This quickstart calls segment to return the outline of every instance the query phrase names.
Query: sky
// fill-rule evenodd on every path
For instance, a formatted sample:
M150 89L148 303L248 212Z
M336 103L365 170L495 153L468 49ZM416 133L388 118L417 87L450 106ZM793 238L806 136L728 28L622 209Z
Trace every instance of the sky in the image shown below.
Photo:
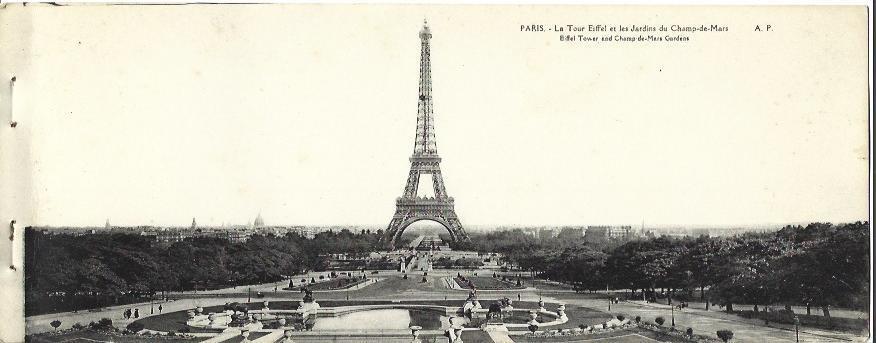
M28 177L31 224L61 226L144 225L188 225L194 216L200 225L242 224L261 214L268 225L388 224L407 177L416 121L420 26L427 17L432 31L432 68L436 134L445 184L464 225L549 225L622 224L727 226L816 221L842 222L868 219L867 15L865 7L727 8L717 12L706 7L553 7L285 5L281 6L93 6L18 8L5 14L3 63L17 75L13 113L29 137ZM562 43L555 32L521 32L521 24L578 24L723 25L729 32L692 34L686 43ZM773 32L755 32L754 25L771 23Z

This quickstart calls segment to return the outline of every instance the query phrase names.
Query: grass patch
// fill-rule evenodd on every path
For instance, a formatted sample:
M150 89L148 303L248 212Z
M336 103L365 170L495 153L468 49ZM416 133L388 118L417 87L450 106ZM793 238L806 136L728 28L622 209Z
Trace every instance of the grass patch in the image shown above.
M314 291L329 290L335 290L349 288L366 281L365 279L361 279L348 277L336 277L328 280L310 284L301 284L292 288L290 290L299 290L306 288ZM283 288L289 290L291 288Z
M192 338L170 337L163 336L159 337L131 335L125 335L105 333L88 330L82 330L80 331L69 331L58 334L50 333L31 335L25 338L25 342L43 343L80 342L94 341L103 342L130 343L170 342L198 342L206 340L208 338L196 337Z
M668 335L656 333L652 331L640 328L631 328L628 329L596 334L548 337L540 336L539 337L525 336L512 336L514 341L518 343L543 343L566 342L584 342L592 340L600 340L599 343L639 343L643 341L642 336L662 342L689 342L680 338Z
M465 277L464 281L461 277L455 277L454 280L460 287L469 288L469 280L477 289L486 290L500 290L523 289L523 286L516 286L515 282L511 281L504 281L498 278L473 276L471 277Z
M869 329L867 319L861 319L837 317L831 317L831 321L829 325L826 317L819 315L814 315L796 314L790 311L785 310L773 311L769 312L763 311L756 312L749 310L743 311L735 311L732 313L745 318L767 320L772 323L794 324L794 316L798 317L802 326L804 326L848 332L858 334Z

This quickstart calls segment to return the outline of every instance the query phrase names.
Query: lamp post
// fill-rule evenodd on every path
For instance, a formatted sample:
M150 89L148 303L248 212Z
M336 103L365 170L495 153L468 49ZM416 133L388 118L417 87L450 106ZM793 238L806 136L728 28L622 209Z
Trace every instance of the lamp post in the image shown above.
M675 306L672 306L671 309L672 309L671 316L671 326L674 327L675 325L674 314L674 310Z
M608 299L609 300L608 303L608 311L611 311L611 306L612 300L610 296Z
M794 320L795 328L796 342L800 343L799 342L799 328L800 322L799 317L795 315Z
M247 303L251 302L251 287L249 287L247 292L248 298Z
M154 292L151 296L150 294L150 314L154 314Z

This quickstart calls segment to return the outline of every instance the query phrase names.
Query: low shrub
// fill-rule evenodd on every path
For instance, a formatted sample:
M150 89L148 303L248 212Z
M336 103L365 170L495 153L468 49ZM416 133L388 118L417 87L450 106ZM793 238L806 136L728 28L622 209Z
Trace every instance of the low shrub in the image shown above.
M616 317L619 321L623 321L625 318L625 316L623 315L617 315Z
M136 333L144 329L144 325L142 323L138 322L135 321L127 325L126 329L132 333Z
M115 328L111 325L113 324L111 319L107 318L101 318L97 323L93 322L89 322L89 328L99 331L108 331L113 329Z
M81 323L78 322L72 325L73 330L74 329L77 330L81 330L85 328Z
M661 326L664 324L665 320L663 317L659 317L655 318L655 323L656 323Z
M727 342L733 338L733 332L730 330L717 330L716 334L723 342Z
M641 317L640 316L636 316L635 318L635 322L638 323L642 322L641 321Z
M263 328L266 329L279 329L281 326L279 322L274 321L264 325Z

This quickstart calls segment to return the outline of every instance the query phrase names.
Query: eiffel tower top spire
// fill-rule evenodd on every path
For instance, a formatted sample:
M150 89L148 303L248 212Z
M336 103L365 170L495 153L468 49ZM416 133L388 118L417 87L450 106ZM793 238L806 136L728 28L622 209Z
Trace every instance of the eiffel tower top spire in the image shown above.
M414 156L433 155L437 155L437 148L435 138L433 114L431 73L430 54L430 46L429 42L432 36L431 31L425 19L424 24L419 33L421 41L421 51L419 73L419 93L417 121L414 151Z

